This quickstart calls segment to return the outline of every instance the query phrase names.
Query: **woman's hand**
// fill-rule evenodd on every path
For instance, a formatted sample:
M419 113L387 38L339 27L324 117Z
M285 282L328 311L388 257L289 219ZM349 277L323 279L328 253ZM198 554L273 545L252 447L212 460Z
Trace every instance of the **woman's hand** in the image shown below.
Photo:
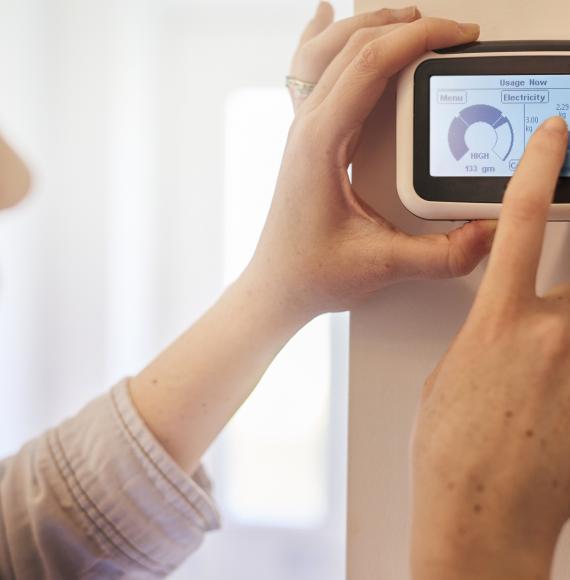
M507 188L490 263L469 318L445 358L427 382L417 421L413 449L413 482L414 512L412 561L414 580L487 579L547 580L555 544L561 528L570 515L570 285L560 286L542 298L536 295L535 284L548 210L567 149L567 126L561 118L553 118L537 131L530 141L519 168Z
M404 278L454 276L469 272L489 250L494 225L482 222L469 224L449 235L411 237L395 229L359 199L351 186L347 172L362 126L392 76L426 50L475 41L479 27L445 20L423 19L404 25L386 34L383 26L372 26L359 29L326 69L313 93L302 106L291 130L270 214L252 262L212 309L131 382L131 392L138 411L164 447L182 467L192 473L210 443L253 390L273 358L302 325L321 312L346 309L383 286Z
M419 18L420 14L417 8L413 6L397 9L384 9L358 15L334 23L334 10L330 3L322 1L318 4L316 12L313 18L307 25L301 36L300 41L292 61L289 75L298 80L315 85L328 67L339 54L353 36L361 29L374 28L378 31L388 32L395 25L413 21ZM305 100L305 96L292 90L291 95L296 112Z
M422 18L386 33L384 26L368 26L357 30L325 71L314 91L300 109L290 133L270 214L252 263L245 274L274 297L276 304L289 303L305 321L322 312L350 309L359 301L391 283L410 278L443 278L463 275L471 271L489 251L495 222L472 222L446 235L410 236L398 230L362 201L350 183L348 172L363 125L384 91L389 79L427 50L474 41L480 28L475 24L462 25L449 20ZM354 28L356 21L344 21ZM370 22L379 16L367 15Z

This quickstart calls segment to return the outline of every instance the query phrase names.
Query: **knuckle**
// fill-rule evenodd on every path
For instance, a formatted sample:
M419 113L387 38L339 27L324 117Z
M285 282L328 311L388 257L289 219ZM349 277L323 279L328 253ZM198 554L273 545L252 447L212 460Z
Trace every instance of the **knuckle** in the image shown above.
M567 322L565 317L556 312L546 314L542 313L540 317L534 324L533 333L537 349L541 356L543 362L548 363L567 358L570 339L570 326Z
M473 341L485 348L497 348L501 345L512 341L513 336L517 329L522 313L512 308L510 311L502 308L495 310L491 310L485 307L481 309L480 305L469 315L466 335Z
M347 45L355 52L361 50L365 46L374 38L375 32L368 28L361 28L352 33L352 34Z
M432 17L422 17L416 22L416 26L420 29L421 32L426 38L430 36L434 29L439 23L439 19Z
M387 8L383 8L373 12L368 12L354 17L354 24L360 27L368 27L381 26L394 20L392 10ZM339 21L338 25L342 27L343 21Z
M478 248L471 245L466 245L462 243L452 243L452 238L448 236L449 241L448 246L447 259L446 257L448 274L451 277L462 277L472 272L481 259L482 255Z
M421 44L423 52L426 52L429 48L429 40L434 24L434 19L429 17L422 17L412 24L417 31L417 41Z
M318 58L320 50L319 45L312 40L310 40L302 45L299 49L298 53L300 62L310 65L312 63Z
M452 26L456 27L457 25L455 22L441 18L437 17L429 16L424 16L417 21L423 26L425 31L431 32L443 26Z
M365 17L365 23L368 25L376 25L395 20L394 19L394 14L392 10L388 8L382 8L382 9L369 13Z
M450 21L446 21L441 18L435 17L426 16L419 19L422 23L423 23L426 28L426 29L430 29L430 30L437 26L439 26L443 23L448 22L452 22Z
M448 269L451 277L461 277L470 273L475 268L476 262L467 253L462 247L458 247L454 250L449 252L448 257Z
M313 50L314 43L310 40L309 40L298 48L298 54L301 59L305 59L312 54Z
M412 24L418 29L418 36L423 45L424 52L432 49L436 38L441 39L442 34L446 33L445 36L448 36L450 31L446 29L446 27L453 26L458 26L450 21L447 21L440 18L432 17L422 17Z
M378 69L381 58L381 47L379 42L369 42L359 52L354 62L354 67L356 71L367 74L372 72Z
M385 7L375 12L377 13L370 13L372 17L373 16L375 15L378 17L383 17L390 16L394 13L393 12L392 10L386 7Z

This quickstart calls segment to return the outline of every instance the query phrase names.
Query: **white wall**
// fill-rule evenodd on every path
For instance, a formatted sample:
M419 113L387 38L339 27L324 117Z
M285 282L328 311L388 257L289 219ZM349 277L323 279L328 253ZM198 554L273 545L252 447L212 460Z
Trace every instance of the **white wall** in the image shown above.
M481 278L484 264L471 275L459 280L405 283L388 289L354 311L351 316L348 518L348 580L374 580L381 578L408 579L409 465L409 438L420 390L426 378L445 351L467 315ZM413 217L398 200L395 187L395 100L392 86L371 120L353 172L356 189L392 222L411 233L445 231L458 224L426 222ZM568 38L567 22L570 15L570 4L561 0L552 0L547 6L528 0L481 0L475 4L448 0L427 0L418 4L424 15L448 17L481 24L483 40L496 39ZM551 223L548 227L539 279L540 290L570 278L570 263L566 257L568 245L568 223ZM567 536L560 544L553 578L567 578L570 558L570 542ZM356 11L372 10L383 5L377 0L355 0ZM399 0L393 4L402 7L406 2Z

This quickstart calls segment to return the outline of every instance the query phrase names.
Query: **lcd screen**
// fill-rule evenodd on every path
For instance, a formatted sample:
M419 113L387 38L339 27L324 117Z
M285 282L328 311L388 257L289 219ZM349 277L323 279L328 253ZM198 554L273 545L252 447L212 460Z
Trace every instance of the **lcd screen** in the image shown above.
M443 75L430 77L430 104L429 123L430 133L429 166L430 175L436 177L508 177L514 173L530 137L540 124L550 116L559 115L566 119L570 112L570 74L547 75L495 75ZM561 175L565 177L570 176L570 155L567 155Z

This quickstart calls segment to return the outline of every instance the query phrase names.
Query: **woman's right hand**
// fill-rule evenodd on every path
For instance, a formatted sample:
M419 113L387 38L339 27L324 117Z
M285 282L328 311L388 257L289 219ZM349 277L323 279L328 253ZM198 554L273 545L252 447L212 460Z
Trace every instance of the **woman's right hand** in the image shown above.
M415 580L492 580L498 579L547 580L557 538L570 513L570 284L563 285L540 297L536 295L535 285L548 211L566 152L568 127L561 118L552 118L531 138L521 163L507 189L487 272L468 320L449 351L426 385L419 411L413 446L413 486L414 508L412 562Z

